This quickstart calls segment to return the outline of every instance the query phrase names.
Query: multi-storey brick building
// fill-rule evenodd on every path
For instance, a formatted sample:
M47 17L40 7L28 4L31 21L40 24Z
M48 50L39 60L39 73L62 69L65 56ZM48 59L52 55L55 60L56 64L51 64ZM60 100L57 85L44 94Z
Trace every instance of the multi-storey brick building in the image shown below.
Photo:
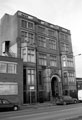
M70 31L66 29L56 25L54 25L45 21L39 19L33 16L27 14L20 11L18 11L13 15L5 14L1 19L1 28L0 51L2 55L14 55L14 57L21 58L23 59L23 99L24 103L36 102L37 101L41 102L51 100L57 96L62 96L60 95L64 94L76 93L76 87L75 72L73 58L73 54L71 40L71 36ZM4 45L5 47L5 53L7 54L4 54Z

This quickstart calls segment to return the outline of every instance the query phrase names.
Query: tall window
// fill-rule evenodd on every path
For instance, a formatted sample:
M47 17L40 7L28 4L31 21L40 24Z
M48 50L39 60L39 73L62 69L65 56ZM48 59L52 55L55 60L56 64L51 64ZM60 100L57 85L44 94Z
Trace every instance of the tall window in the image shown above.
M47 64L47 58L46 54L39 54L39 64L42 65L46 66Z
M34 34L29 32L28 35L28 39L31 44L34 43Z
M34 33L29 32L25 31L21 31L21 36L23 39L31 44L35 43L34 42Z
M74 67L73 58L67 58L67 67Z
M21 20L21 27L27 28L27 21L25 20Z
M39 44L39 46L44 47L46 47L46 38L42 36L38 36Z
M66 71L64 71L63 75L64 79L63 83L67 85L68 83L68 72Z
M28 27L29 29L33 29L34 28L34 24L32 22L28 22Z
M62 58L62 65L63 67L67 67L67 60L65 55L63 55Z
M69 72L68 75L68 80L70 84L75 84L76 80L75 82L75 76L73 72Z
M21 27L25 28L34 29L34 23L29 21L23 20L21 20Z
M51 40L50 38L49 43L49 48L52 49L56 50L56 40Z
M23 58L23 61L27 62L27 47L23 47L25 48L21 48L21 58Z
M27 55L27 61L30 62L35 62L35 50L30 48L28 48Z
M50 56L50 66L58 67L57 66L57 57L55 56Z
M27 69L27 84L30 85L35 85L35 70L33 69Z
M7 64L3 62L0 62L0 73L6 73L7 71Z

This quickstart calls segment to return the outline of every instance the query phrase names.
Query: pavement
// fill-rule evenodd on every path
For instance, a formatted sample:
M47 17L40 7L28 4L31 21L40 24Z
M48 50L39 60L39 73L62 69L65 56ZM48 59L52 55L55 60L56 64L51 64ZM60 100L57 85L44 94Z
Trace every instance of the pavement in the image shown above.
M32 108L38 108L49 107L55 105L55 103L47 102L43 102L45 103L41 103L29 104L24 104L19 108L22 110L30 108L34 109Z

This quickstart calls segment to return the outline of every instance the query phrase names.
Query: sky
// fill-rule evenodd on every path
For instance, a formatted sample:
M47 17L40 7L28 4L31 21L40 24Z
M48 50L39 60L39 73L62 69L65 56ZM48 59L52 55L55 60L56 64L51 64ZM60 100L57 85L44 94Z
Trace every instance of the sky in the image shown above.
M56 25L63 27L70 30L71 32L72 45L74 54L75 62L76 73L76 77L82 77L82 55L78 56L78 54L82 54L82 23L82 0L0 0L0 18L6 13L13 15L17 10L19 10L23 12L27 13L36 17L43 20L53 24Z

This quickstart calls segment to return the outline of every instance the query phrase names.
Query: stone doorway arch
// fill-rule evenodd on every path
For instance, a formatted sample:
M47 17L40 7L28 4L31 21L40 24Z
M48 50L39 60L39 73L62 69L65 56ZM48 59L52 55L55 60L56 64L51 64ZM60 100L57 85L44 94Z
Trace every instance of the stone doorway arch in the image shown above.
M60 89L59 88L61 79L60 78L58 75L53 75L51 78L51 89L52 97L55 98L59 96L60 96Z

